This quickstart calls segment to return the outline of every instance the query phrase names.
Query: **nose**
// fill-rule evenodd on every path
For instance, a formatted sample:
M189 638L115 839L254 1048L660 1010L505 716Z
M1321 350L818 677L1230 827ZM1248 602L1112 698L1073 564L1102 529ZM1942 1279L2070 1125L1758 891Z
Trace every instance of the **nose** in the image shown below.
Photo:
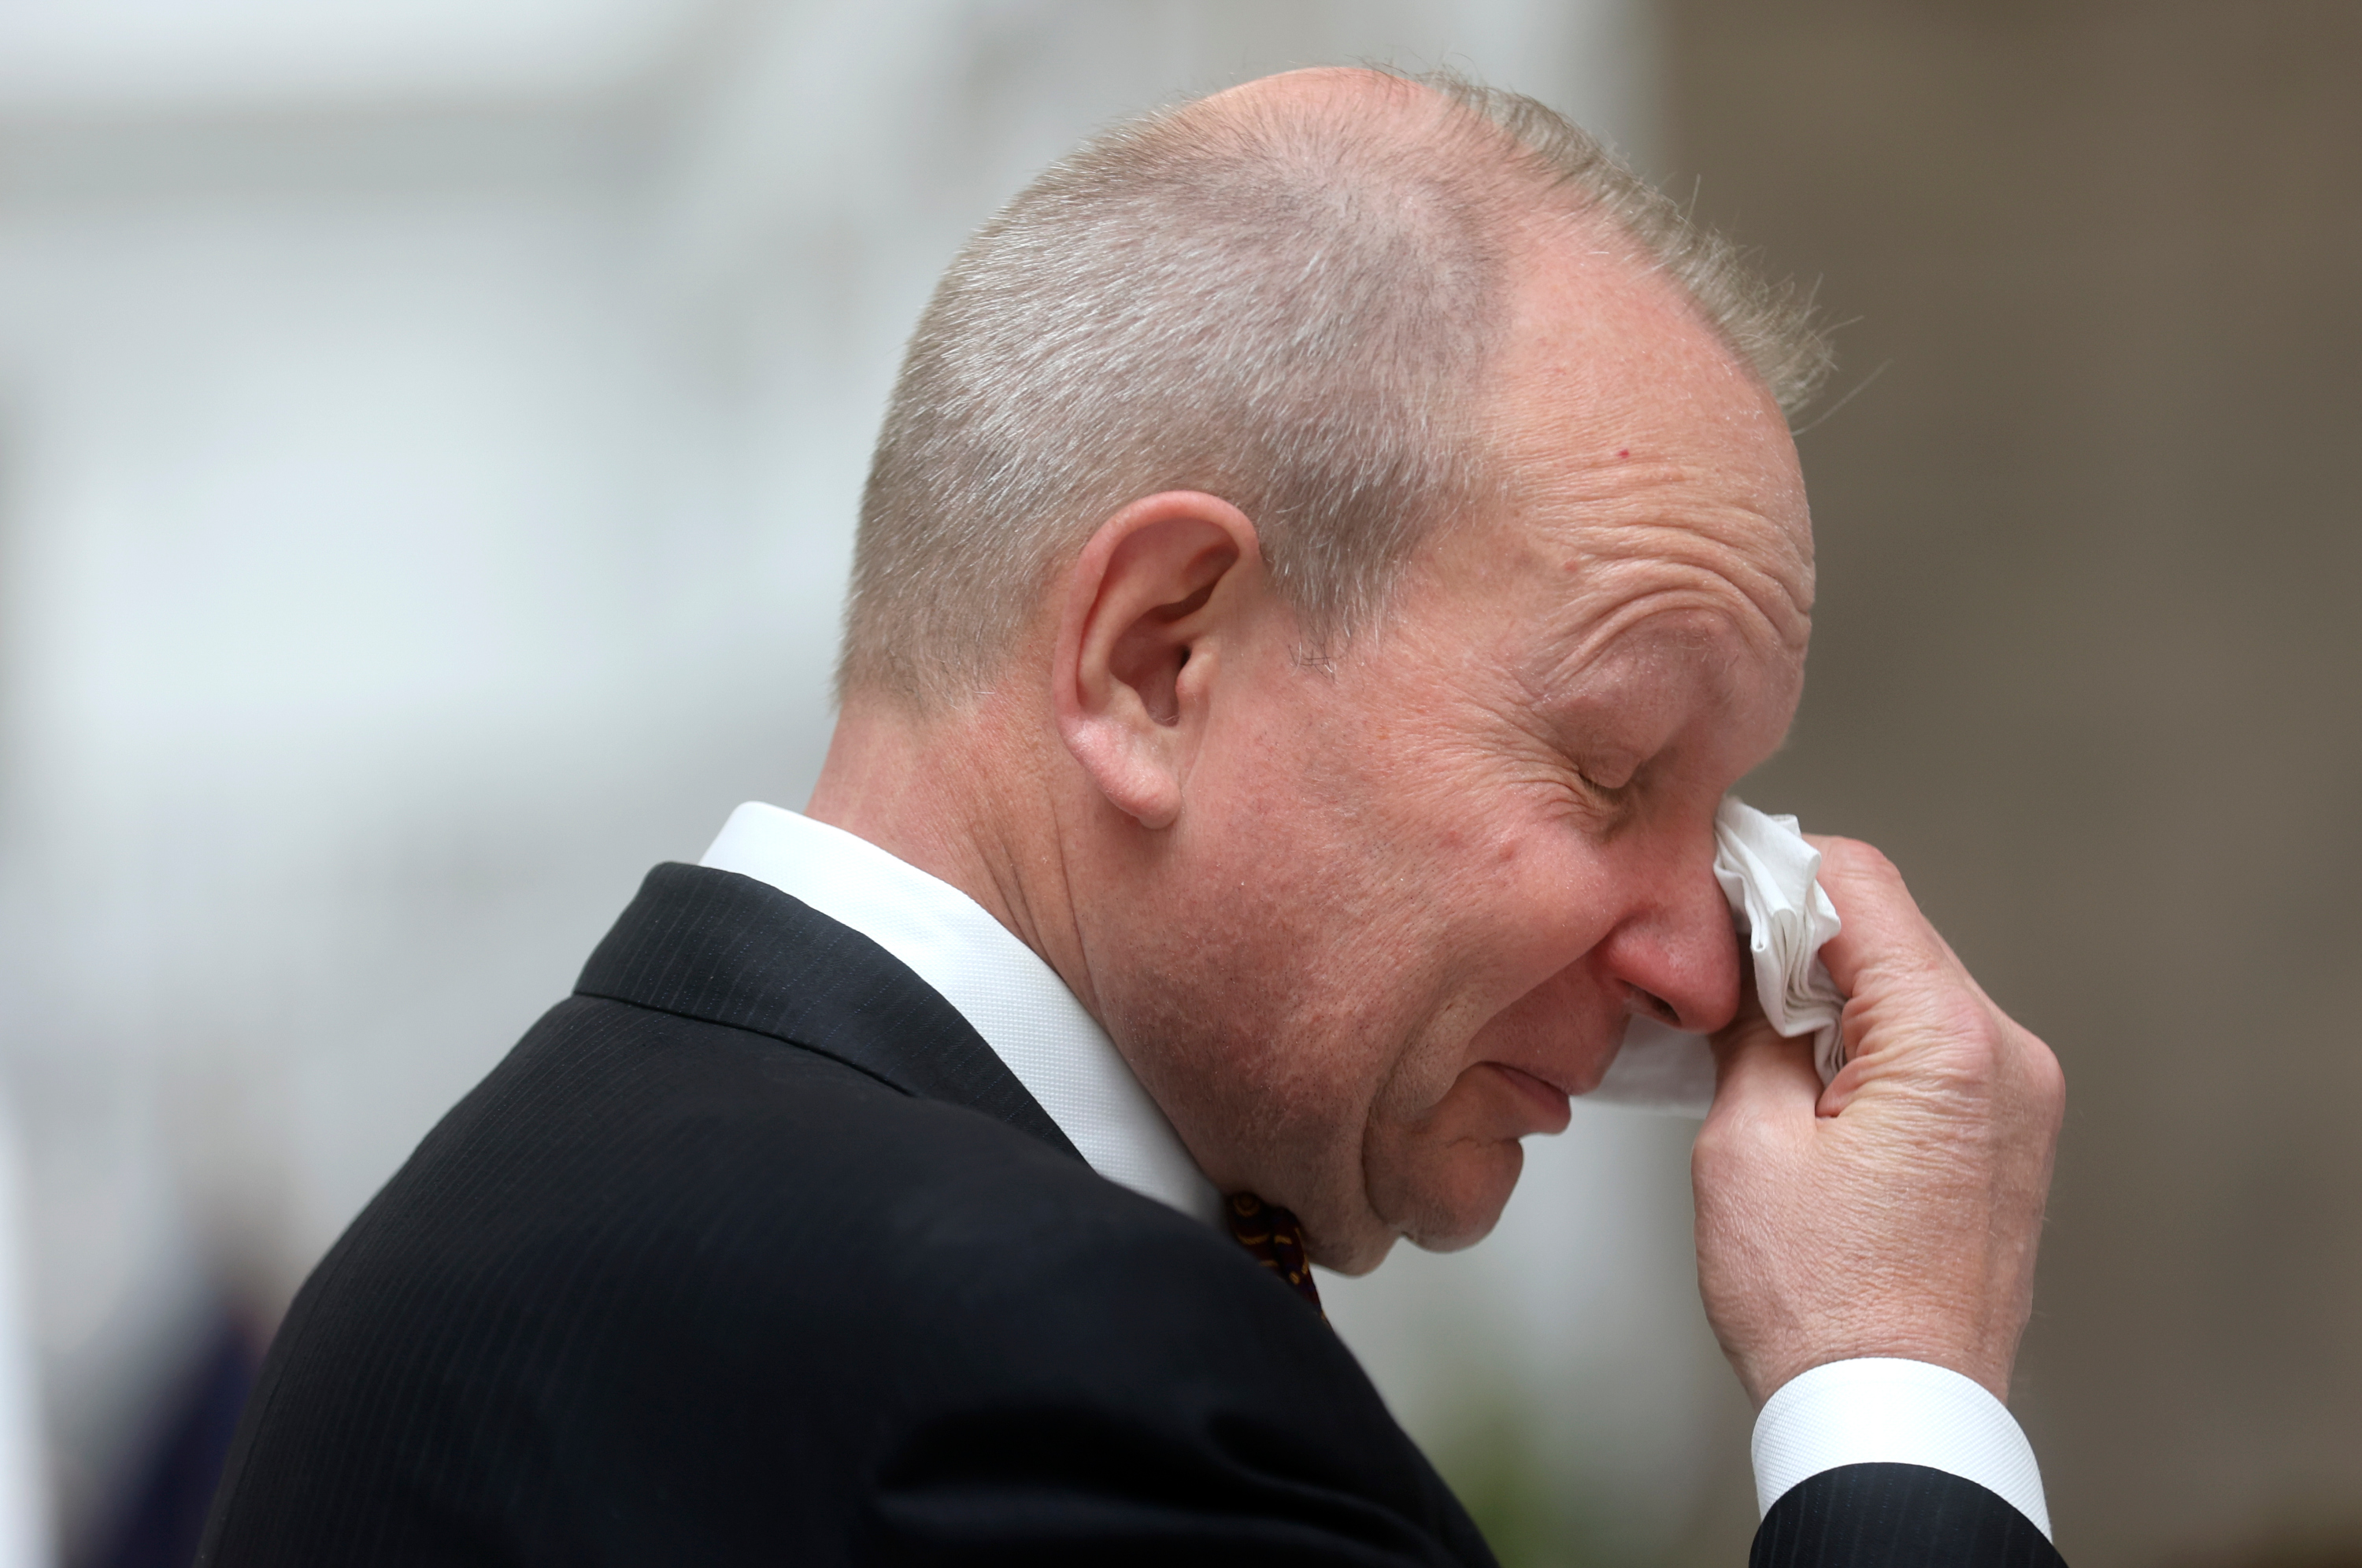
M1694 1032L1710 1032L1727 1025L1737 1010L1739 993L1739 951L1727 902L1713 873L1714 847L1710 832L1696 836L1641 880L1648 891L1594 953L1606 977L1626 989L1634 1011Z

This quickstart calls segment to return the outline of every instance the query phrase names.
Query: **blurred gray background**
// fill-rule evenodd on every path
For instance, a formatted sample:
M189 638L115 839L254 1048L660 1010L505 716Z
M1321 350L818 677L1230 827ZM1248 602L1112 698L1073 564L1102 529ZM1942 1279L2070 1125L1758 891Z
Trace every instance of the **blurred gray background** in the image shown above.
M2362 445L2362 10L2348 4L1739 0L877 0L855 7L771 0L0 1L0 1080L17 1200L0 1278L0 1562L168 1563L258 1344L312 1263L428 1126L554 999L653 861L694 857L740 799L801 805L828 732L827 678L857 485L902 336L960 237L1045 161L1114 117L1285 65L1356 59L1462 68L1570 110L1783 270L1816 282L1848 361L1802 445L1822 542L1824 606L1803 718L1749 798L1883 845L1990 990L2060 1051L2073 1101L2017 1408L2042 1456L2062 1547L2079 1566L2362 1562L2362 1143L2346 1128L2362 1075L2353 1002L2362 858L2362 502L2349 476ZM1737 1563L1753 1523L1745 1406L1702 1323L1688 1254L1686 1124L1584 1107L1567 1135L1530 1145L1528 1177L1494 1240L1329 1286L1334 1319L1515 1563Z

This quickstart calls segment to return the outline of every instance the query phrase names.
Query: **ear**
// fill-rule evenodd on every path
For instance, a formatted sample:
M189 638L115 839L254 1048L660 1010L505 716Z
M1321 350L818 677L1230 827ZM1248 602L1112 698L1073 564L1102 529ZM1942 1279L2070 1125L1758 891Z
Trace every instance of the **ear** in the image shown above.
M1233 644L1261 599L1261 558L1253 525L1235 506L1202 491L1170 491L1131 502L1100 525L1069 570L1053 672L1054 716L1068 749L1109 801L1152 831L1169 827L1178 815L1187 764L1200 736L1225 639Z

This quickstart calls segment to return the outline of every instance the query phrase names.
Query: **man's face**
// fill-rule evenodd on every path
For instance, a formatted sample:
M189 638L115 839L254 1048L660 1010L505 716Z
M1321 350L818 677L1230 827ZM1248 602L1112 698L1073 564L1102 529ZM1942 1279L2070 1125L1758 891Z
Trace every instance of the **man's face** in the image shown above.
M1496 449L1510 489L1504 515L1447 528L1409 569L1391 613L1325 671L1301 665L1289 624L1233 648L1152 897L1121 920L1130 954L1101 991L1109 1025L1211 1177L1296 1209L1321 1261L1352 1270L1374 1265L1397 1234L1437 1248L1468 1244L1491 1229L1521 1169L1520 1137L1565 1126L1568 1097L1595 1086L1634 1012L1706 1030L1727 1022L1738 1000L1738 952L1711 869L1716 802L1782 740L1799 696L1811 591L1809 529L1793 446L1772 402L1662 287L1595 259L1550 271L1525 289L1503 365Z

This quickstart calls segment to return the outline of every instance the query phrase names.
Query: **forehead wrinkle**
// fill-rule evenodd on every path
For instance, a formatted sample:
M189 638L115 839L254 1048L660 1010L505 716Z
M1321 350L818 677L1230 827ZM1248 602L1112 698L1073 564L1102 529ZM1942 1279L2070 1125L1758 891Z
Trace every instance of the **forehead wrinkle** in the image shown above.
M1728 674L1749 637L1741 618L1733 615L1729 593L1707 591L1689 583L1621 597L1606 613L1585 624L1551 666L1553 677L1545 685L1561 695L1574 695L1642 625L1692 616L1707 624L1727 627L1738 634L1739 648L1709 631L1667 627L1665 639L1690 652L1710 648L1716 656L1708 666L1717 694L1727 699L1733 694ZM1634 647L1631 651L1651 655L1656 649Z
M1765 612L1776 623L1792 615L1808 617L1814 602L1815 569L1810 527L1801 515L1802 500L1771 475L1735 473L1726 467L1666 460L1632 462L1595 458L1531 467L1507 499L1516 510L1531 514L1554 513L1566 519L1562 536L1581 552L1602 561L1654 554L1706 564L1700 552L1709 548L1764 579L1782 602Z
M1808 643L1811 621L1810 566L1799 576L1762 563L1752 550L1738 547L1686 524L1630 522L1606 528L1585 529L1562 568L1576 584L1571 602L1580 622L1612 616L1627 600L1681 592L1719 606L1745 629L1751 623L1772 646L1801 657Z
M1741 525L1735 527L1700 527L1700 531L1737 547L1760 547L1767 536L1778 538L1780 552L1794 558L1809 577L1810 534L1780 519L1802 500L1774 458L1737 468L1726 460L1632 456L1621 449L1640 441L1669 442L1660 432L1635 430L1618 435L1610 430L1562 429L1551 433L1557 450L1525 458L1509 496L1529 505L1546 499L1565 506L1581 532L1593 532L1661 514L1680 515L1704 525L1727 516Z

